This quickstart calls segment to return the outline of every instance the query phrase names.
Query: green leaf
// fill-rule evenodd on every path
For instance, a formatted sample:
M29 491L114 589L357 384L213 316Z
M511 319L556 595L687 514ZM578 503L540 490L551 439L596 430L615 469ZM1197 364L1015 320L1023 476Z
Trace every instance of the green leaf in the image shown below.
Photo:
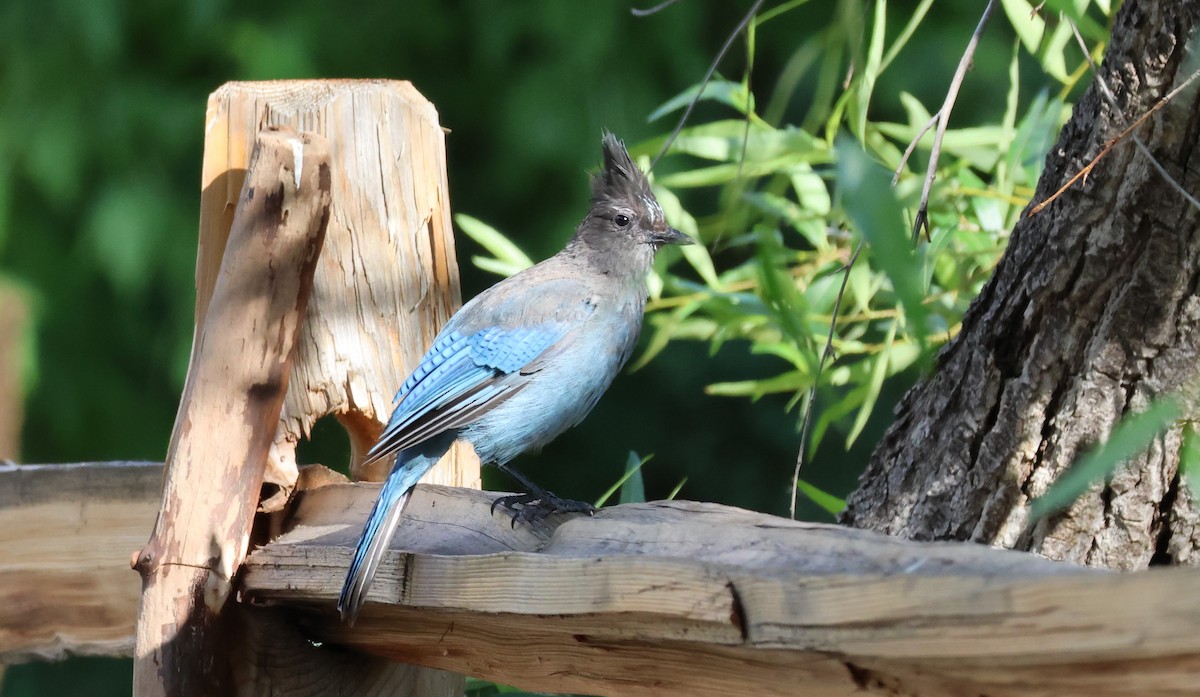
M909 19L907 23L888 50L879 68L879 73L884 72L908 42L932 5L933 0L922 0Z
M650 455L640 459L636 452L630 451L627 459L625 472L622 477L597 499L595 507L602 508L610 497L620 489L621 493L618 503L645 502L644 486L640 473L640 468L654 456ZM628 481L630 486L625 487Z
M883 46L885 38L887 0L876 0L874 17L872 23L872 32L865 61L854 99L851 105L852 112L851 127L859 141L865 140L867 116L875 84L879 73L883 55Z
M760 162L789 158L788 161L799 162L806 156L824 156L827 160L827 149L823 143L805 131L790 126L777 129L764 124L751 124L748 129L745 119L719 121L690 128L680 132L668 152L672 154L686 154L705 159L723 162ZM659 149L662 139L654 139L638 147L639 152L644 148Z
M882 349L875 357L873 367L861 407L858 412L846 440L846 449L850 448L861 433L871 414L882 388L885 377L889 374L888 368L893 344L894 344L899 321L892 321L890 328Z
M673 226L697 240L697 244L684 246L679 249L682 255L710 288L717 289L722 287L708 250L701 241L698 227L694 217L685 210L678 198L673 192L663 186L655 186L654 191L667 219Z
M684 476L677 484L669 493L665 498L666 501L674 500L688 480L688 476Z
M506 277L533 265L533 261L505 236L493 227L471 216L460 213L455 215L455 221L464 233L493 255L494 259L475 257L471 260L480 268Z
M1046 22L1027 0L1002 0L1002 4L1010 24L1027 52L1036 55L1045 31Z
M784 393L790 393L811 387L812 377L808 371L793 370L774 377L765 379L715 383L708 385L705 389L706 394L714 396L727 396L750 397L756 400L767 394Z
M746 114L753 111L753 95L748 93L741 83L726 80L714 79L704 86L704 90L700 97L700 101L714 101L732 107L740 113ZM688 88L663 104L651 113L647 121L652 122L679 109L683 109L695 99L700 89L700 85L696 84Z
M817 487L803 480L797 479L797 490L831 515L836 516L845 508L846 504L845 500L828 493Z
M1151 404L1144 412L1128 415L1114 428L1105 442L1075 462L1049 489L1046 493L1033 501L1030 507L1031 522L1068 507L1094 483L1110 475L1122 464L1145 450L1181 413L1181 407L1178 401L1172 398L1163 398Z
M890 185L890 173L868 158L861 148L850 140L839 140L837 148L838 156L838 179L841 187L842 203L847 215L870 245L872 263L881 268L890 280L908 319L908 332L916 338L924 353L926 345L926 311L923 292L923 264L913 249L900 206Z

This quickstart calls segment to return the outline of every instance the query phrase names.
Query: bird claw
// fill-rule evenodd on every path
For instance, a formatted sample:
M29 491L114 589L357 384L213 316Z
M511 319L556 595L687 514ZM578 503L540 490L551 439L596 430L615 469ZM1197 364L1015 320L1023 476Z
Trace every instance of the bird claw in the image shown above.
M497 507L501 506L508 510L511 516L513 529L519 520L524 524L535 525L544 520L547 516L557 513L585 513L590 516L596 512L596 508L590 504L585 502L562 498L548 491L501 496L492 501L491 511L493 515Z

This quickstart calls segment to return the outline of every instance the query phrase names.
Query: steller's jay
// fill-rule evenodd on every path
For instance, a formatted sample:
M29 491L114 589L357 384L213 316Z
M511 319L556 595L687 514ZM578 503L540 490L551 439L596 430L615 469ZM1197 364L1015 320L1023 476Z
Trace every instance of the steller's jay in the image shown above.
M593 511L588 504L561 499L533 484L506 463L522 451L539 449L587 415L631 355L639 335L647 293L645 283L657 250L664 245L693 243L689 237L669 226L644 174L631 160L623 143L607 131L602 136L603 169L592 181L592 205L567 246L558 254L491 287L463 306L446 324L421 362L399 389L393 414L380 438L366 456L369 463L395 454L395 463L368 518L337 604L343 620L354 623L378 564L388 546L413 486L433 467L457 438L470 442L482 462L497 465L531 492L496 500L527 521L554 511Z

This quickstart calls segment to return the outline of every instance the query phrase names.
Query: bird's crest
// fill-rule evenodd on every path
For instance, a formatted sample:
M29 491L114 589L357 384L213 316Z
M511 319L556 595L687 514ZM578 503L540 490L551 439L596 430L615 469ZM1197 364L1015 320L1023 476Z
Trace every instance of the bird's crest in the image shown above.
M637 201L654 200L649 183L644 173L631 159L623 142L610 132L603 131L602 144L604 162L602 170L592 178L593 203L616 200Z

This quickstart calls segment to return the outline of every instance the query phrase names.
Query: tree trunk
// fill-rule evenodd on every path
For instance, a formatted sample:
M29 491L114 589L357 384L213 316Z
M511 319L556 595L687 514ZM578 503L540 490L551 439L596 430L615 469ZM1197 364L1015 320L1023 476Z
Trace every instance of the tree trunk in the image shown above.
M1029 502L1043 493L1078 456L1106 437L1124 415L1143 410L1154 397L1195 388L1200 359L1200 211L1160 174L1129 138L1118 143L1088 176L1040 213L1019 222L997 271L966 315L959 336L942 352L936 372L907 394L843 515L843 522L910 538L967 540L1032 550L1054 558L1120 569L1136 569L1152 564L1198 564L1200 521L1178 467L1182 428L1176 426L1062 513L1025 532ZM1115 95L1119 113L1109 105L1096 83L1083 96L1048 159L1033 202L1045 201L1131 123L1189 77L1198 65L1192 40L1200 15L1200 4L1166 0L1130 1L1119 10L1100 75ZM1134 131L1169 177L1191 193L1200 190L1196 169L1189 164L1200 139L1200 95L1193 84Z

